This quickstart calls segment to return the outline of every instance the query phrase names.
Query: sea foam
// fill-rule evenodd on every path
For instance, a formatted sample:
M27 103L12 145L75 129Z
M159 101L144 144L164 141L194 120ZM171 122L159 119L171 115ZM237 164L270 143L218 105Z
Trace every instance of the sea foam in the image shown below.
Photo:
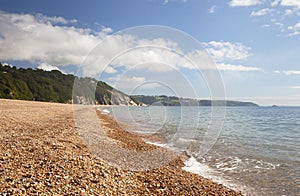
M224 178L220 172L216 171L208 166L197 161L197 159L192 156L189 159L184 162L185 166L181 168L184 170L201 176L209 179L216 183L221 184L227 187L236 191L241 191L243 194L248 195L249 193L249 188L245 186L239 185L236 183L232 182L232 180Z
M236 191L241 191L243 194L248 195L250 189L245 186L242 186L232 182L232 180L223 178L221 173L213 169L207 165L199 162L196 158L190 155L189 154L189 153L185 151L186 153L190 158L184 162L184 167L182 167L182 169L188 172L193 173L211 180L216 183L221 184L227 187ZM171 149L173 148L167 144L155 142L148 141L144 141L148 144L149 144L165 148L168 148L176 151L175 149Z
M160 147L166 148L167 144L159 143L157 142L145 141L145 143L153 145Z
M101 112L101 114L110 114L110 111L107 109L103 109L103 110L99 108L97 110Z

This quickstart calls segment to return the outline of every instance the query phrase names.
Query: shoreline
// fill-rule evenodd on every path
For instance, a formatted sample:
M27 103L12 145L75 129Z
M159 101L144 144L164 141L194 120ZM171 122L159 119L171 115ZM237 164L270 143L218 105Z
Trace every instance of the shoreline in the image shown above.
M0 115L0 192L10 194L80 194L123 194L146 195L154 194L159 195L185 194L194 195L243 195L235 191L197 175L183 170L183 162L180 158L172 160L169 164L156 169L141 171L133 171L116 168L91 152L84 143L77 131L75 123L71 104L65 104L12 100L0 99L0 104L1 108ZM126 132L119 127L113 119L108 119L106 115L99 119L100 123L106 123L109 138L119 141L120 147L138 151L147 151L160 148L144 142L140 136Z
M239 185L228 181L228 179L222 179L222 177L213 175L208 173L212 171L208 166L204 165L196 160L193 156L189 155L184 151L179 152L175 152L177 161L176 160L177 167L182 169L183 171L194 174L201 177L213 182L214 183L221 184L227 188L235 191L243 195L247 195L248 191L244 187L240 189ZM125 132L129 135L133 135L137 138L141 138L143 142L149 145L172 152L175 150L171 149L165 146L164 141L160 136L156 134L152 135L145 134L138 132L132 132L132 127L123 124L120 126L112 116L108 113L103 112L99 109L97 109L97 114L100 120L105 121L111 121L116 125L112 126L105 124L101 126L108 126L108 129L113 129L117 130L113 136L108 132L108 136L114 139L118 139L118 132ZM198 168L194 168L195 165L201 166L202 169L204 167L210 171L204 171L199 172ZM123 129L123 127L129 127L128 131Z

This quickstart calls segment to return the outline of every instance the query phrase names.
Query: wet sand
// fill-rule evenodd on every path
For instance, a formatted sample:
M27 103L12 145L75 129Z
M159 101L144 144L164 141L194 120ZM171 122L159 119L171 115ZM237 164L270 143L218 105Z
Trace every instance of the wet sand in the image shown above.
M59 195L68 194L91 195L241 195L241 194L202 177L182 170L184 155L179 155L168 163L153 169L136 171L114 166L102 158L101 154L94 153L86 144L83 138L77 131L73 114L72 105L63 104L22 101L0 99L0 194L19 195L37 194L42 195ZM106 115L98 113L99 122L107 136L117 143L119 147L135 152L146 151L164 151L164 149L145 143L142 136L124 131L113 119Z

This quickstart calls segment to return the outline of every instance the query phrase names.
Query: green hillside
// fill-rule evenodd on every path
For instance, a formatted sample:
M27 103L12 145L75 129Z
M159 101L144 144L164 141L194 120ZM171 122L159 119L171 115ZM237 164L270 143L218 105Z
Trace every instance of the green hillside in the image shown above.
M58 102L65 103L71 100L74 79L74 75L64 75L59 71L55 70L48 72L39 69L35 70L31 69L25 69L21 68L17 69L16 67L4 66L1 63L0 68L0 98L17 99L28 100L45 101Z
M132 95L131 97L135 102L140 104L155 105L173 106L180 106L180 102L179 98L174 96L175 97L164 96L166 95L154 96L136 95Z
M103 82L90 77L79 78L69 74L69 75L64 74L57 70L49 71L44 71L40 69L34 69L28 68L28 69L12 67L7 65L0 64L0 98L30 100L41 101L67 103L78 103L85 104L90 103L112 105L136 105L136 103L140 105L153 105L176 106L254 106L258 106L257 104L250 102L229 101L217 100L212 101L210 100L199 100L162 95L158 96L153 96L137 95L129 96L117 90ZM74 84L76 87L73 94L73 88Z
M143 103L149 105L154 105L175 106L253 106L257 107L258 105L254 103L250 102L233 101L227 100L200 100L185 98L181 98L173 96L167 96L163 95L157 96L134 95L130 96L135 102L140 104Z
M44 71L40 69L26 69L13 67L6 65L0 64L0 98L30 100L51 102L70 103L72 102L72 96L73 88L75 77L74 75L66 75L57 70L49 71ZM131 99L125 94L112 88L112 87L101 81L91 78L77 78L75 85L81 85L81 88L77 88L76 94L78 98L73 99L74 103L84 103L84 96L89 95L90 97L95 97L94 102L98 104L117 104L115 105L123 104L125 105L132 104ZM94 93L92 96L90 93Z

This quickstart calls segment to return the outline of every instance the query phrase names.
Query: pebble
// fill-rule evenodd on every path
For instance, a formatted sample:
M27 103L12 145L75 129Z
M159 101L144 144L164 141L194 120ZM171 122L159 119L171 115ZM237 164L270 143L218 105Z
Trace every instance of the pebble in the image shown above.
M220 195L241 195L241 193L226 188L200 176L186 172L181 169L183 163L180 156L168 164L156 169L141 171L133 171L117 168L103 160L95 154L92 154L88 148L84 144L75 127L72 106L67 104L48 103L0 99L0 195L105 195ZM116 130L117 123L105 116L99 115L100 121L105 121L107 125L111 130L109 137L118 140L123 148L133 149L137 151L142 151L157 148L144 142L140 136L128 133L118 128Z

